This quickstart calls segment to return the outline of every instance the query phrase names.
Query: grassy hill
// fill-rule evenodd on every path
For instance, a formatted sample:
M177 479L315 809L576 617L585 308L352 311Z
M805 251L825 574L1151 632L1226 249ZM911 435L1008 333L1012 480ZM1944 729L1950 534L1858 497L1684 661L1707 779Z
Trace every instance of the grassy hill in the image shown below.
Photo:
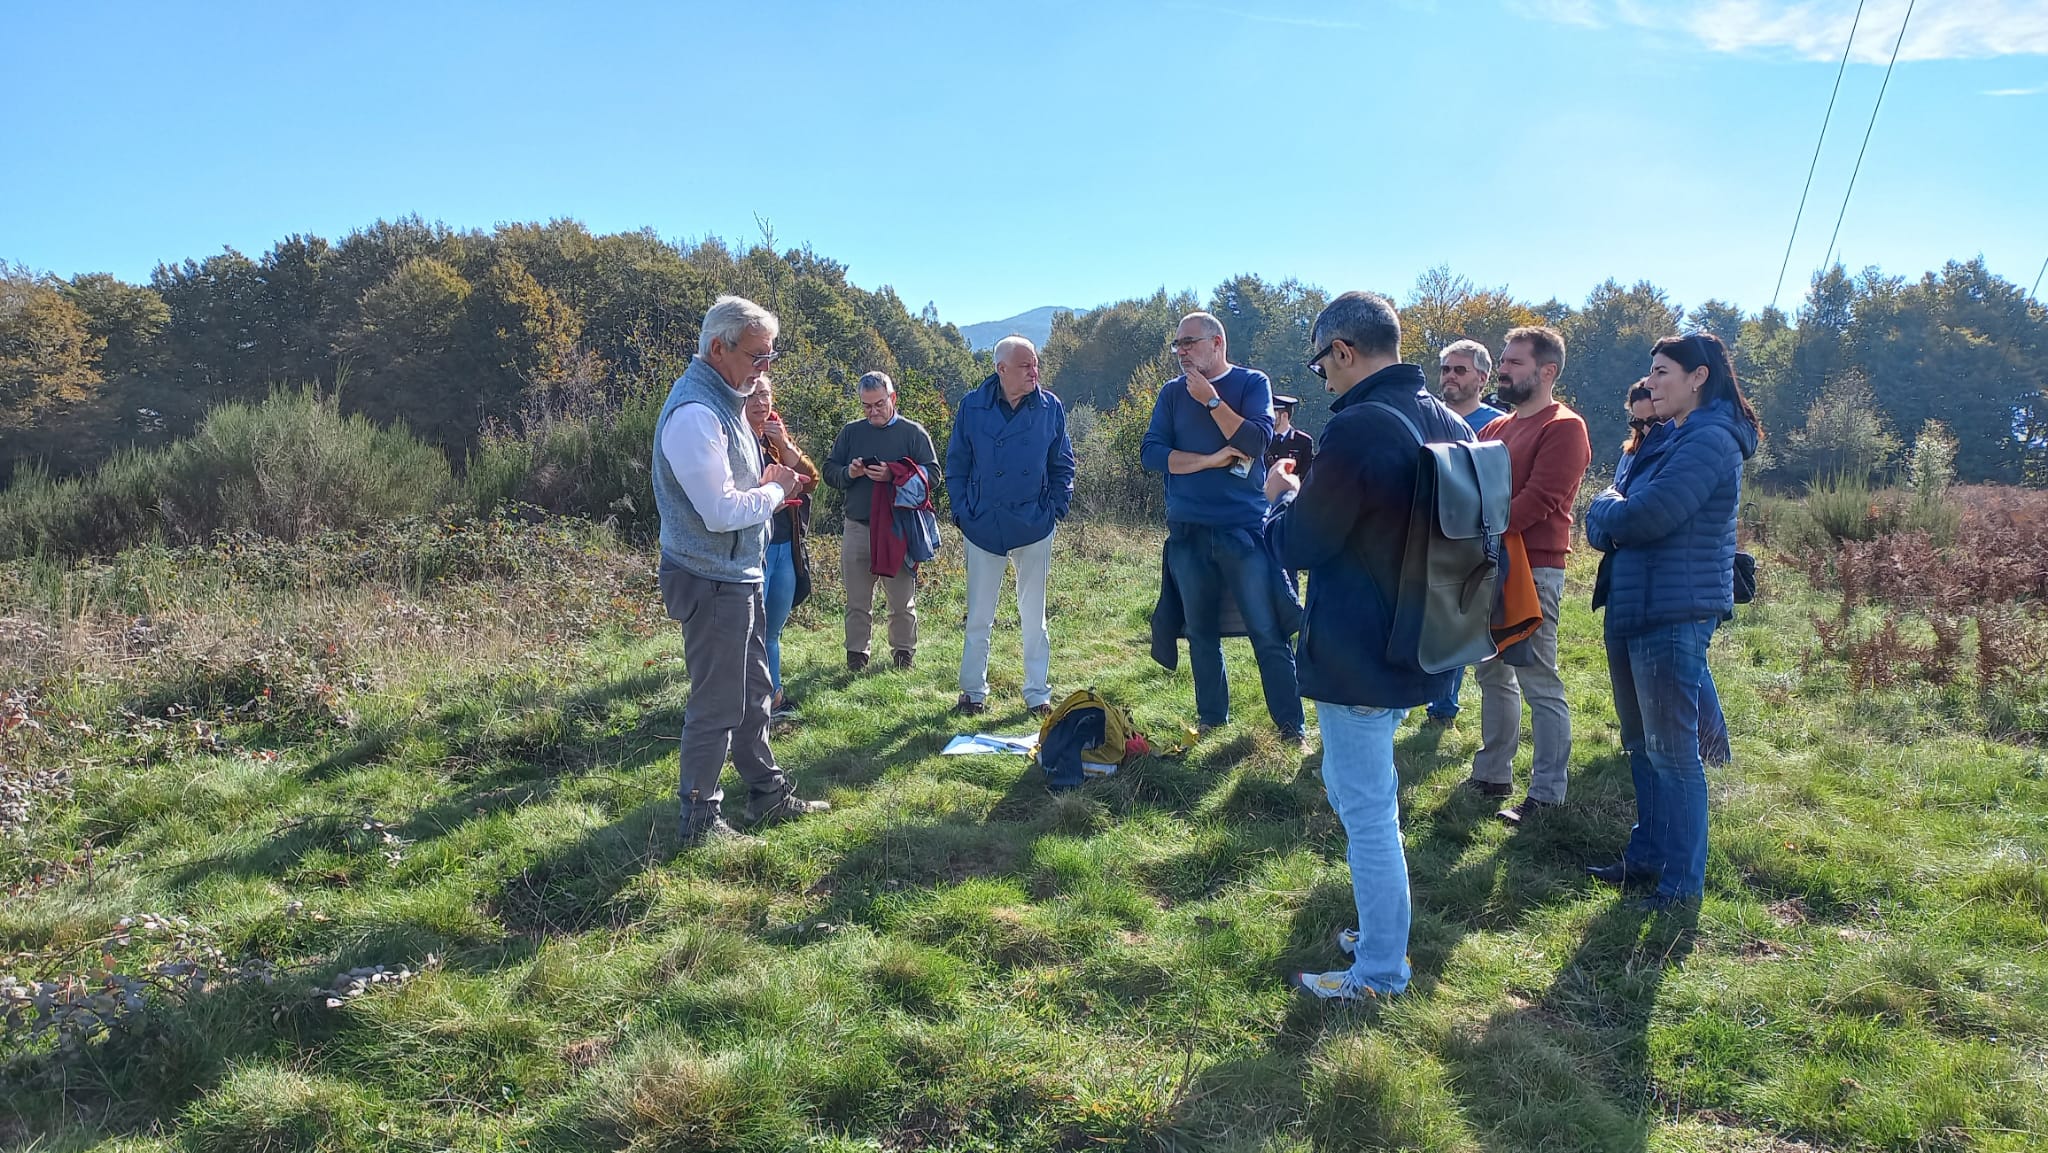
M1646 916L1577 872L1619 848L1632 812L1585 565L1574 561L1562 637L1577 733L1570 806L1511 833L1458 787L1477 742L1476 708L1448 735L1404 727L1397 743L1415 903L1413 994L1373 1009L1325 1008L1289 995L1285 972L1337 964L1330 936L1351 921L1342 836L1308 756L1273 738L1244 642L1227 644L1238 723L1056 800L1020 757L945 757L963 604L957 554L929 567L921 596L925 643L915 672L844 672L829 541L818 596L796 614L783 651L803 721L776 736L780 759L833 813L768 832L765 846L673 852L675 736L686 696L677 631L660 616L649 557L566 521L398 524L367 536L132 553L77 569L24 561L0 569L0 762L20 798L0 812L0 983L23 1003L0 1033L0 1148L45 1150L570 1150L2030 1149L2048 1140L2048 755L2006 739L1961 690L1908 682L1860 692L1814 640L1836 602L1771 561L1769 596L1717 636L1712 659L1735 737L1736 763L1712 773L1713 844L1706 903L1694 918ZM1127 703L1161 745L1193 719L1192 684L1144 656L1159 540L1141 532L1081 525L1062 535L1052 587L1055 690L1090 684ZM1015 625L998 621L989 730L1024 731Z

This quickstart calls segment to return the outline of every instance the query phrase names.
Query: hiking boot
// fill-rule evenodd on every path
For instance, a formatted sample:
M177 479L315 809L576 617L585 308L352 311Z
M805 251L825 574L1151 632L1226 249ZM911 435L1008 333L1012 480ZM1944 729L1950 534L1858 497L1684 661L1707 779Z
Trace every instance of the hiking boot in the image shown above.
M860 672L869 664L869 654L865 652L849 651L846 654L846 666L849 672Z
M1557 803L1541 801L1531 797L1525 797L1521 802L1499 811L1495 816L1510 827L1520 827L1527 817L1540 810L1557 807Z
M1628 891L1642 891L1653 890L1662 872L1643 869L1631 869L1626 861L1619 861L1611 864L1586 866L1585 871L1588 876L1603 883Z
M1468 777L1460 786L1489 798L1500 798L1510 796L1513 790L1512 784L1482 781L1476 778Z
M1279 735L1282 743L1305 753L1311 751L1311 743L1306 733L1299 730L1282 730Z
M761 839L739 831L719 816L681 833L680 851L716 845L759 845L765 843Z
M911 650L898 649L893 652L893 667L898 670L909 670L913 668L913 654Z
M1302 972L1293 974L1290 981L1300 992L1320 1000L1363 1005L1375 999L1380 995L1370 987L1351 983L1348 969L1320 973Z
M792 787L783 791L766 805L757 810L750 800L746 821L750 828L764 827L806 815L828 811L833 807L829 802L818 800L805 800L796 796Z
M1047 702L1031 706L1026 711L1031 715L1041 719L1050 717L1054 710L1054 706Z
M954 714L965 716L976 716L984 714L986 710L985 704L981 701L975 700L964 693L959 696L953 709Z

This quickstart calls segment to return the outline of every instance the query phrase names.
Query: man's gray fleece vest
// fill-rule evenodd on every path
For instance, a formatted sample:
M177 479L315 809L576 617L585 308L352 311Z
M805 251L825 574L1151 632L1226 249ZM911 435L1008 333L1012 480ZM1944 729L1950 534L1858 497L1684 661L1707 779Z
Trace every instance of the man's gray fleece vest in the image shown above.
M661 523L660 548L669 561L699 576L724 582L755 583L763 582L768 520L726 533L710 530L676 477L661 444L662 431L675 410L686 404L702 404L718 418L726 436L728 461L736 490L745 491L758 486L762 466L758 442L744 418L745 398L730 387L702 357L694 357L683 375L674 383L656 424L652 473L654 493Z

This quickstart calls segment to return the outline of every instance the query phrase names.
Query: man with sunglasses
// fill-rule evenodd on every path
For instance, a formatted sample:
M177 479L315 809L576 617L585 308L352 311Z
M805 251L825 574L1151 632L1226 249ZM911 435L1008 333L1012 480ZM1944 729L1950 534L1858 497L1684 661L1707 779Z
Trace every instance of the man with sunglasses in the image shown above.
M1171 346L1184 373L1160 388L1140 453L1144 469L1165 474L1168 531L1164 569L1173 589L1162 589L1162 608L1178 615L1186 636L1194 681L1198 726L1206 730L1229 720L1229 692L1221 647L1226 592L1238 607L1258 665L1266 707L1283 740L1298 745L1303 741L1304 719L1288 637L1298 610L1283 575L1263 544L1261 532L1269 508L1265 495L1265 453L1275 425L1270 381L1264 373L1229 363L1223 325L1208 312L1193 312L1181 319Z
M1474 340L1461 339L1444 348L1439 355L1439 396L1445 405L1464 419L1477 435L1491 421L1507 414L1503 410L1484 403L1481 397L1492 371L1492 358L1485 346Z
M1492 372L1492 358L1485 346L1474 340L1460 339L1439 352L1439 396L1445 406L1464 419L1476 435L1492 421L1507 414L1483 402L1481 396ZM1460 711L1459 697L1464 677L1464 668L1454 671L1452 686L1446 696L1428 704L1424 724L1430 727L1448 729L1453 725Z
M869 527L874 483L890 480L890 465L906 458L923 469L930 485L936 485L940 475L933 441L923 425L898 413L896 387L887 373L872 370L861 377L856 390L865 416L845 426L834 441L823 470L826 483L846 494L840 560L848 600L844 626L847 669L858 672L869 664L875 585L881 583L888 610L887 632L895 669L911 669L917 642L916 573L913 565L903 564L895 576L877 576L872 570L872 540Z
M745 419L745 403L774 359L779 320L760 305L736 296L720 296L702 320L699 351L671 389L656 425L651 478L660 520L659 583L668 615L682 626L685 664L691 689L679 743L679 834L684 848L721 839L746 839L722 817L720 775L729 754L748 790L746 821L757 826L829 809L828 802L801 800L775 760L768 738L773 689L766 659L765 560L769 522L799 481L793 469L762 459L758 440Z

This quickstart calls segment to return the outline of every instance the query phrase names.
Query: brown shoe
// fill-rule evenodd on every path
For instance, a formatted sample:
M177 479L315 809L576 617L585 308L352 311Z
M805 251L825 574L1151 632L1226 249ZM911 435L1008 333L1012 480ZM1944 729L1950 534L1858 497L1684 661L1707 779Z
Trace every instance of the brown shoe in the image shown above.
M977 716L986 712L986 707L983 702L974 700L963 693L958 698L953 710L956 714L964 716Z
M829 802L818 800L805 800L795 795L794 790L790 788L781 793L771 802L758 810L750 801L746 819L748 827L762 827L806 815L828 811L833 807Z
M846 666L849 672L858 672L864 669L869 663L869 654L865 652L850 651L846 652Z
M1032 715L1042 719L1051 716L1054 710L1054 706L1048 702L1029 707L1027 711Z
M893 655L893 665L896 670L908 670L913 668L913 654L911 650L896 649Z

